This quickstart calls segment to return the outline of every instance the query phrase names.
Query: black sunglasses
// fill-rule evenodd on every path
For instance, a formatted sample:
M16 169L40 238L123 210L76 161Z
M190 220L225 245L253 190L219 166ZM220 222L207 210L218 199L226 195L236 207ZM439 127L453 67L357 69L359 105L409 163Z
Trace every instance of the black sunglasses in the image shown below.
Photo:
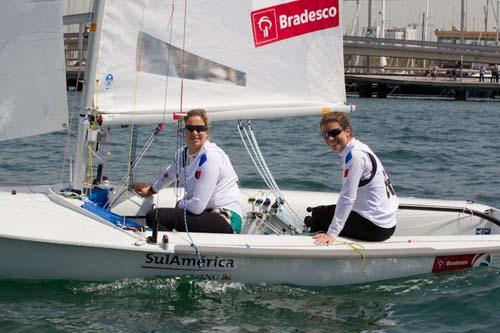
M343 128L334 128L334 129L327 131L325 131L321 132L321 135L325 140L329 138L334 138L338 136L343 130Z
M209 131L208 130L208 126L204 125L185 125L185 129L191 132L197 131L198 133L203 132Z

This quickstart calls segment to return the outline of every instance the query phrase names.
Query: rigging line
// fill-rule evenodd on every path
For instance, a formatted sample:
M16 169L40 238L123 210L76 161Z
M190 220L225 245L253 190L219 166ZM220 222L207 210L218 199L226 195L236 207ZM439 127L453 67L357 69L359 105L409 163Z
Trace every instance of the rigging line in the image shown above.
M262 172L257 164L257 163L247 144L246 140L244 137L242 130L243 126L239 123L238 127L238 131L240 135L240 136L250 158L256 169L268 188L271 188L270 183L269 185L268 181Z
M288 203L284 198L284 197L275 180L270 170L267 165L259 146L253 131L250 121L248 121L248 124L249 132L253 141L255 146L256 146L258 156L262 163L264 167L264 171L268 174L270 181L274 187L275 191L279 194L279 198L276 199L282 199L284 202L284 207L288 208L292 215L296 218L298 225L302 225L300 219L298 215ZM279 205L282 205L281 202L278 201Z
M164 98L163 103L163 124L167 123L166 122L167 106L168 93L169 79L168 70L165 76ZM175 12L175 1L172 1L172 3L168 22L167 23L167 30L169 30L169 37L168 41L171 46L173 31L173 19ZM160 156L166 156L167 154L166 142L166 138L161 140L160 149ZM167 56L167 69L170 68L171 55L170 50L171 50L169 46ZM157 193L155 200L155 205L158 207L160 199L160 193ZM156 212L156 220L158 217L158 212ZM161 167L160 174L163 170L163 166ZM178 197L176 195L176 202Z
M252 130L250 125L250 121L247 121L247 124L245 129L244 127L244 131L246 135L254 153L257 160L258 160L263 172L266 176L270 185L269 187L270 187L275 194L279 194L280 196L279 189L274 181L273 183L272 175L269 169L267 167L266 169L265 161L262 154L260 153L259 155L260 149L258 143L255 138L254 136L252 139Z
M132 164L131 169L134 170L137 165L143 157L150 147L154 141L156 136L161 132L163 126L162 125L158 125L148 139L143 147L143 148Z
M125 194L126 193L125 201L128 200L128 189L130 185L131 164L132 160L132 151L134 144L134 137L135 119L137 103L137 99L139 80L139 71L136 71L134 89L134 93L132 111L132 122L131 126L129 146L128 159L128 167L125 186L126 186ZM140 25L140 30L142 30L144 25L144 18L145 12L146 0L142 1L142 9ZM141 65L142 46L141 44L138 54L137 59L139 69ZM125 225L125 217L123 217L123 222Z
M274 195L278 201L279 203L282 196L281 193L277 192L270 182L269 177L269 175L265 173L265 171L260 169L262 168L257 164L256 159L259 163L263 163L258 158L257 154L255 153L255 149L252 142L249 137L245 127L242 127L244 131L248 141L251 146L253 151L254 151L255 155L251 153L240 130L240 127L238 127L239 132L246 149L249 155L257 170L268 187ZM283 220L286 220L285 216L283 214Z
M256 149L252 141L251 141L246 127L243 127L243 132L245 133L246 139L247 140L250 147L252 149L253 155L258 164L256 167L263 178L263 179L268 187L273 193L276 197L278 194L269 179L269 177L262 165L262 161L259 158L257 152L256 154Z
M183 149L181 143L181 138L180 136L182 135L180 127L180 121L178 121L175 128L176 132L176 148L174 156L174 161L173 161L175 168L176 173L176 177L174 187L174 191L177 203L181 194L180 191L181 184L180 183L180 178L179 178L182 170L181 169L182 163L186 163L185 162L183 158Z
M90 189L92 182L92 156L93 144L88 142L87 139L86 143L88 151L87 155L87 172L86 177L85 184L83 184L82 193L86 194ZM95 130L95 122L89 122L87 132L87 136L90 131ZM95 119L96 111L96 107L90 110L90 118ZM94 105L97 106L98 98L98 90L94 96ZM99 85L99 81L97 78L96 83L97 87ZM87 120L89 117L87 114L85 117Z
M186 66L185 63L185 51L186 35L187 13L187 7L188 1L184 0L184 10L183 33L182 56L181 84L180 99L180 113L184 112L183 111L183 98L184 78L184 74ZM187 209L185 204L186 192L187 169L187 165L184 165L183 172L184 170L184 196L182 200L184 201L184 215L183 213L185 229L188 236L191 242L191 246L195 249L196 255L198 258L199 266L202 267L201 254L199 250L191 236L189 232L187 220ZM184 138L183 134L180 129L180 125L182 121L182 117L180 117L178 121L178 127L179 131L180 143L184 145Z
M92 188L93 178L93 171L92 167L93 163L92 155L93 157L94 144L87 141L88 155L87 180L84 188L88 194L89 195ZM97 117L98 92L94 95L94 103L95 107L91 110L91 119L96 119ZM96 122L92 120L89 124L88 133L96 131ZM99 80L96 80L96 85L99 85ZM96 140L96 148L97 146L97 138Z
M158 125L148 139L142 150L137 158L133 162L129 170L133 171L147 151L153 142L155 138L160 132L162 128L162 125ZM131 175L128 172L125 177L121 179L121 180L117 187L118 189L117 194L111 202L108 197L108 202L112 208L114 204L129 188L124 186L126 184L127 178Z
M241 130L242 128L244 131L248 138L248 135L243 126L241 120L238 125L238 131L249 156L251 159L256 169L265 183L266 183L266 185L271 191L276 198L276 200L280 200L279 198L281 197L273 188L266 176L263 173L256 160L254 155L251 152L248 146L246 140L248 139L245 139ZM291 226L290 223L286 221L286 217L283 213L282 216L282 220L284 221ZM250 140L248 144L251 144ZM280 233L282 232L277 232Z
M92 152L93 148L93 144L89 143L91 144L88 144L88 156L89 154L88 160L89 166L87 170L87 178L86 183L87 181L87 186L84 188L88 191L90 190L90 186L89 186L92 182L93 173L92 172L92 156L93 156Z
M169 46L167 56L167 75L165 75L166 79L165 80L164 99L163 104L163 123L166 123L167 104L168 90L169 75L168 74L168 68L170 68L171 54L171 49ZM173 20L175 9L174 1L173 3L172 1L171 11L167 25L167 29L169 29L169 45L171 45L173 32Z
M184 76L186 67L185 60L185 53L186 33L187 11L187 0L184 0L184 11L183 32L182 54L181 77L180 104L180 108L179 112L183 113L183 96L184 80Z
M138 125L133 124L131 132L132 136L132 147L130 148L131 154L130 152L129 167L129 176L128 174L129 183L134 183L135 181L135 177L134 175L135 171L133 167L132 167L134 163L137 159L137 142L139 129Z
M284 208L289 210L289 211L296 220L295 222L297 222L299 227L302 223L298 215L293 209L284 197L284 196L277 184L271 172L266 163L252 130L250 126L250 134L251 134L254 141L255 146L256 144L258 155L259 153L259 158L261 159L266 171L269 176L270 180L274 187L276 192L279 194L279 198L278 205ZM280 201L282 200L283 202Z
M273 177L271 172L266 163L255 136L252 128L251 125L250 121L248 121L248 125L247 125L250 136L250 138L256 148L256 152L258 157L261 161L264 170L268 176L271 183L276 191L281 195L281 192L278 186Z

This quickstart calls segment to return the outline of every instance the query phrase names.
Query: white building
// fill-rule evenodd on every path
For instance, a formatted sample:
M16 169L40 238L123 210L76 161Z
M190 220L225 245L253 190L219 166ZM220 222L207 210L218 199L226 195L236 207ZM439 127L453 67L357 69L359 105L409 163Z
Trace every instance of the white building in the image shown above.
M386 29L385 36L387 38L393 39L412 40L417 40L417 30L415 27L409 26L407 27L393 27L395 28Z

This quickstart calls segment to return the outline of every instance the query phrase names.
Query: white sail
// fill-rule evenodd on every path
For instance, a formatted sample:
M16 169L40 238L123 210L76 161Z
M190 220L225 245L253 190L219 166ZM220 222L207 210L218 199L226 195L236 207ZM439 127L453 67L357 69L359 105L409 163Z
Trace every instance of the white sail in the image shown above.
M19 0L3 0L0 16L0 140L4 140L35 135L63 129L67 121L67 105L66 90L62 13L62 1L56 0L37 1Z
M96 98L98 110L108 123L129 123L135 119L136 123L170 121L172 113L197 108L205 108L215 120L310 114L320 114L325 108L347 111L344 82L341 3L337 0L261 1L198 0L194 1L165 1L107 0L105 4L98 58Z

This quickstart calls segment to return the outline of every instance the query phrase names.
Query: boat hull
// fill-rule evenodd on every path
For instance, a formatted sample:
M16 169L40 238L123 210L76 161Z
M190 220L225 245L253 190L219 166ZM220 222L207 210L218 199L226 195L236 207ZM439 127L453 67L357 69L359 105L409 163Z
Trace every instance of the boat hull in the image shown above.
M442 255L417 255L411 253L399 256L362 257L360 253L352 253L345 258L328 256L324 254L316 256L312 254L303 258L262 253L258 255L231 255L231 248L219 253L212 251L198 255L185 253L185 250L175 251L176 246L165 245L155 251L141 248L135 249L118 249L23 240L19 239L0 238L0 265L2 278L38 279L61 279L95 281L108 281L129 278L143 278L185 276L196 276L204 279L250 283L264 283L309 286L333 286L363 283L406 277L434 272L442 272L494 264L498 259L500 251L493 253L473 253Z
M363 242L339 238L331 246L316 246L312 237L307 235L222 234L159 232L159 243L151 244L145 241L152 231L140 232L120 228L83 207L80 199L62 197L46 187L0 191L0 206L5 218L0 221L0 278L43 279L61 279L95 281L106 281L130 278L147 278L191 275L211 280L315 286L331 286L362 283L489 265L498 266L500 251L500 237L495 215L489 214L492 208L475 205L471 208L481 210L490 221L480 216L427 211L417 213L406 220L403 214L395 236L384 242ZM302 202L304 197L325 199L323 193L288 192L290 203ZM478 230L486 232L492 234L477 234ZM450 234L448 230L455 230L456 234ZM429 206L430 201L420 207ZM411 229L419 224L419 228Z

